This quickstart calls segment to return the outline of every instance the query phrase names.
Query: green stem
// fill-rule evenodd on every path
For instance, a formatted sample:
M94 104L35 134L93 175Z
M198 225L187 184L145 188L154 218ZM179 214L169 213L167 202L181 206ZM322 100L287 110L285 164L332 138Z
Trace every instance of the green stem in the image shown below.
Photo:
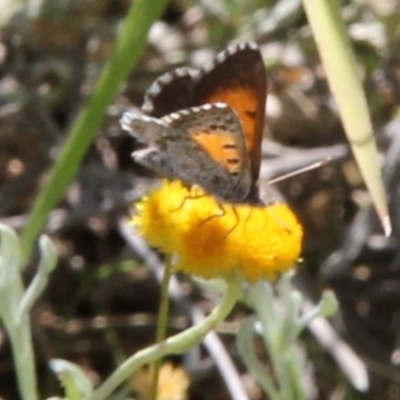
M274 373L278 376L277 381L281 382L282 375L284 374L280 360L280 355L277 349L278 348L277 343L279 339L279 331L280 321L277 317L275 310L275 300L272 287L268 282L260 281L252 289L250 295L253 307L261 323L263 329L263 333L262 337L274 370ZM281 393L281 388L279 388L279 392Z
M287 325L284 318L276 310L274 294L271 285L265 282L259 282L252 288L250 297L252 302L253 307L261 323L263 331L262 336L270 358L277 384L277 388L278 398L287 400L296 398L300 400L306 398L304 391L299 380L301 375L297 368L302 364L298 362L295 344L295 339L284 347L281 346L281 340L284 334L284 330ZM288 302L284 304L289 306ZM293 318L297 318L296 314Z
M28 315L24 315L22 320L18 325L14 325L11 321L7 326L7 329L9 336L12 349L13 357L20 394L23 400L38 400L36 373L36 369L34 361L35 359L32 344L31 327Z
M149 347L138 352L127 360L96 390L93 393L87 400L102 400L108 398L117 387L126 380L138 369L143 366L169 354L181 354L200 342L207 333L211 330L219 323L225 319L240 298L242 293L242 288L241 281L237 280L231 280L227 282L227 287L221 302L212 312L209 316L200 323L178 334L167 339L163 342Z
M84 156L99 127L108 106L113 100L118 91L120 83L126 79L146 43L147 35L152 23L159 17L168 3L168 0L134 0L119 34L119 37L113 55L100 76L99 81L87 105L78 118L65 142L57 162L54 166L47 184L42 189L35 202L27 224L22 234L22 256L24 264L28 259L34 242L44 225L49 212L57 203L76 174Z
M22 400L37 400L38 398L36 371L35 367L31 331L31 327L28 313L19 313L19 307L24 294L24 289L21 275L20 262L19 245L18 238L15 232L6 226L0 224L0 237L1 247L0 270L0 317L10 340L19 392Z
M386 234L389 235L391 230L391 224L388 212L386 195L379 165L379 157L373 135L373 129L366 98L361 82L356 57L349 38L348 32L341 15L339 0L303 0L303 4L321 57L329 85L337 104L344 128L360 170Z
M41 237L39 244L41 255L38 269L25 293L20 269L20 248L18 238L15 232L4 225L0 224L1 255L0 260L0 317L8 334L11 345L20 396L22 400L37 400L38 396L35 360L32 341L32 333L30 319L30 312L33 305L45 288L49 275L56 265L57 254L54 246L48 237Z

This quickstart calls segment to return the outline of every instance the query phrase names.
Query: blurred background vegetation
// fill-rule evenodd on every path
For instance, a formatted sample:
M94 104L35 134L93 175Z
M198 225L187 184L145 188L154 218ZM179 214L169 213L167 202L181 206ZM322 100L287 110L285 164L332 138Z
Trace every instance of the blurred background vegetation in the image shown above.
M366 364L370 375L370 388L367 393L358 392L333 360L329 349L323 349L313 335L307 332L301 338L313 377L308 382L314 399L400 399L400 266L397 235L399 231L397 150L400 127L398 119L400 94L400 2L396 0L350 0L341 2L342 11L357 57L384 166L395 234L390 238L384 237L345 139L341 125L300 0L177 0L170 2L161 19L152 26L145 49L130 76L108 108L106 116L74 180L57 206L47 217L46 231L55 242L60 255L59 264L32 316L40 389L43 397L62 393L58 383L48 368L49 358L64 358L79 364L95 382L101 381L127 356L153 342L160 287L152 271L147 268L136 247L126 242L125 220L134 201L142 196L155 181L150 172L132 162L130 155L138 144L119 128L119 117L128 108L141 106L144 92L157 76L177 66L186 65L200 68L230 43L253 40L259 44L268 70L269 89L262 173L263 181L315 160L333 157L333 161L320 169L280 183L278 188L302 221L305 232L303 259L296 278L297 286L311 299L318 299L323 288L333 287L341 303L341 313L331 322L336 330L358 353ZM18 230L23 229L36 196L46 185L48 175L77 116L83 108L112 52L118 30L131 4L130 0L0 0L0 221ZM185 368L190 377L189 399L230 399L223 380L207 352L192 351L183 357L172 357L172 362ZM243 366L233 345L237 321L249 311L243 306L221 330L221 335L239 370L250 399L264 399L263 395ZM8 340L3 332L0 345L0 396L5 399L18 399ZM180 282L187 299L207 310L219 299L200 289L187 278L181 277ZM191 323L183 307L173 302L169 333L177 332Z

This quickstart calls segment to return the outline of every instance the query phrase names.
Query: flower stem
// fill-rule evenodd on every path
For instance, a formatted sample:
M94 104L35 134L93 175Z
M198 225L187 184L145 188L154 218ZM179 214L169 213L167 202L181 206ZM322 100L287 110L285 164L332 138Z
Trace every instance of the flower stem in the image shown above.
M165 340L164 342L153 345L138 352L127 360L96 390L89 396L87 400L100 400L108 398L112 392L138 369L144 365L152 362L168 354L181 354L200 342L207 333L211 330L219 323L225 319L241 296L242 292L241 281L234 279L227 282L227 287L221 302L211 313L209 316L200 323L184 331Z

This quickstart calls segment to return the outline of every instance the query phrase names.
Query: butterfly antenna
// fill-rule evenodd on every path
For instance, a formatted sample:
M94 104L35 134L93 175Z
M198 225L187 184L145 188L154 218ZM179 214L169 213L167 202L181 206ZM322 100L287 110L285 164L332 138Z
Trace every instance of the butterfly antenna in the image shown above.
M318 161L296 170L279 176L268 181L268 184L274 184L301 174L321 167L331 162L333 158L329 157L323 160L319 161Z

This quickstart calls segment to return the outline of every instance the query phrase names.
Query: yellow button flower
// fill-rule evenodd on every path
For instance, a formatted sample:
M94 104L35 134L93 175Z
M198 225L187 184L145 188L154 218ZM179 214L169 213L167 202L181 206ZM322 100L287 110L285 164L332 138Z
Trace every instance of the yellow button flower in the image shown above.
M176 254L177 258L174 268L198 275L206 279L217 277L228 278L234 275L240 275L249 281L254 282L261 278L276 279L277 275L290 269L299 257L303 232L301 226L293 213L286 205L281 203L265 206L258 206L243 204L220 203L215 198L208 195L199 187L186 188L180 181L162 181L161 186L153 191L137 204L137 214L132 220L138 230L150 244L167 253Z

